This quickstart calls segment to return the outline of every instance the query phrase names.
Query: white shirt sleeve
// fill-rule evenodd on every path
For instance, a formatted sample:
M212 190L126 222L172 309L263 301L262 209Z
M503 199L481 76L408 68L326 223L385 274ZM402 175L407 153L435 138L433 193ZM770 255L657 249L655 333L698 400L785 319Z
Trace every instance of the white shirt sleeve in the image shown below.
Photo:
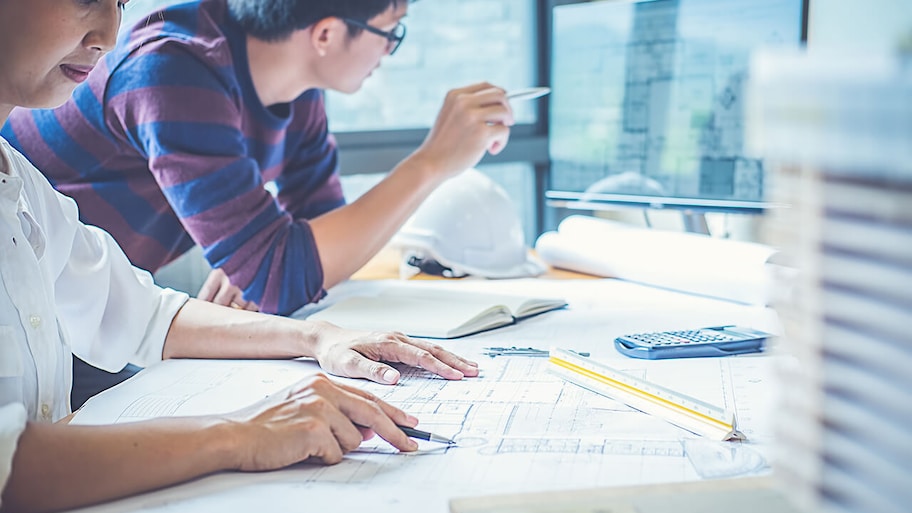
M174 316L188 299L186 294L156 286L149 273L132 266L120 247L108 233L98 228L85 225L79 221L77 207L73 200L56 192L42 176L32 174L33 185L41 199L33 205L39 223L47 232L47 241L55 247L44 254L54 283L55 302L61 326L74 354L98 367L112 372L119 371L128 363L146 366L161 360L164 341Z
M23 405L18 403L14 403L0 407L0 494L4 490L11 471L12 462L20 435L25 429L27 416L26 411ZM2 494L0 496L0 504L2 504Z
M58 314L69 331L67 335L75 355L100 368L113 372L121 370L128 362L144 367L161 360L164 342L174 316L187 300L188 295L156 286L150 274L131 265L124 253L109 234L100 229L79 224L75 234L71 255L56 284Z

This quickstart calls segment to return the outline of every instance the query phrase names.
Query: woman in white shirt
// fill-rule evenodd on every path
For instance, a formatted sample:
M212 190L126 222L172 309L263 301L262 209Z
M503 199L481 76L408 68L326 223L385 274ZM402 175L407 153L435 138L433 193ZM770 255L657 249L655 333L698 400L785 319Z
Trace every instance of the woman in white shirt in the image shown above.
M129 362L145 366L163 358L275 358L314 357L329 373L395 384L400 375L383 360L419 366L452 380L477 375L477 366L440 348L398 334L350 332L328 324L293 320L222 307L154 286L148 273L132 267L109 234L79 222L75 202L55 192L39 172L0 138L0 470L1 510L43 511L75 507L173 484L224 469L256 471L280 468L312 457L334 464L374 432L404 452L418 447L395 424L414 426L418 420L366 393L318 376L289 388L286 392L233 414L216 417L176 418L113 426L71 426L59 421L68 415L73 351L100 368L116 371ZM15 106L51 108L63 102L114 43L123 3L116 0L0 0L0 126Z

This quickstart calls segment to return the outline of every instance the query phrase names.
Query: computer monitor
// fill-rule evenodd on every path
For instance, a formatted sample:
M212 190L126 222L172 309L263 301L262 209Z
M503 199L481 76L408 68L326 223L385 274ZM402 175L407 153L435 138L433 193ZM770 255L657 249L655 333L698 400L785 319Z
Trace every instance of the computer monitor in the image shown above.
M893 52L901 47L902 42L912 36L912 3L908 0L866 0L862 2L855 0L817 0L810 7L808 17L808 43L810 48L834 53L838 52L847 54L849 58L860 53Z
M806 38L806 0L610 0L581 2L551 1L551 87L549 123L551 182L547 196L550 205L591 210L629 206L648 208L674 208L694 212L716 211L758 213L771 206L763 201L764 169L761 160L744 154L744 97L751 53L763 46L799 47Z

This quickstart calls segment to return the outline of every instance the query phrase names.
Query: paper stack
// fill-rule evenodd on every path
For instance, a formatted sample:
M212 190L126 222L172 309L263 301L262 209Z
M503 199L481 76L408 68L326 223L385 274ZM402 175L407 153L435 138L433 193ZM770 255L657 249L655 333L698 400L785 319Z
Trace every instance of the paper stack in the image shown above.
M912 352L912 136L912 67L893 57L865 58L857 63L843 55L836 59L776 55L759 58L753 72L752 145L763 154L774 171L771 200L789 204L791 208L774 214L769 231L771 239L801 271L792 301L780 307L787 342L780 347L794 352L800 365L783 370L781 407L778 420L779 456L775 469L782 482L805 512L907 512L912 500Z

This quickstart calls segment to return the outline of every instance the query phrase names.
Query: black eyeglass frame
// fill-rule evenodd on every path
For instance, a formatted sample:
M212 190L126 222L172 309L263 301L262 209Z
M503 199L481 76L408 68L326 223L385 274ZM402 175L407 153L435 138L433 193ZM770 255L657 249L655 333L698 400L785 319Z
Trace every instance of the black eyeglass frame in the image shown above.
M339 18L347 24L364 30L376 35L380 36L386 39L391 47L388 51L389 55L393 55L398 49L406 35L406 26L400 22L394 27L392 31L386 31L379 29L361 21L344 17Z

